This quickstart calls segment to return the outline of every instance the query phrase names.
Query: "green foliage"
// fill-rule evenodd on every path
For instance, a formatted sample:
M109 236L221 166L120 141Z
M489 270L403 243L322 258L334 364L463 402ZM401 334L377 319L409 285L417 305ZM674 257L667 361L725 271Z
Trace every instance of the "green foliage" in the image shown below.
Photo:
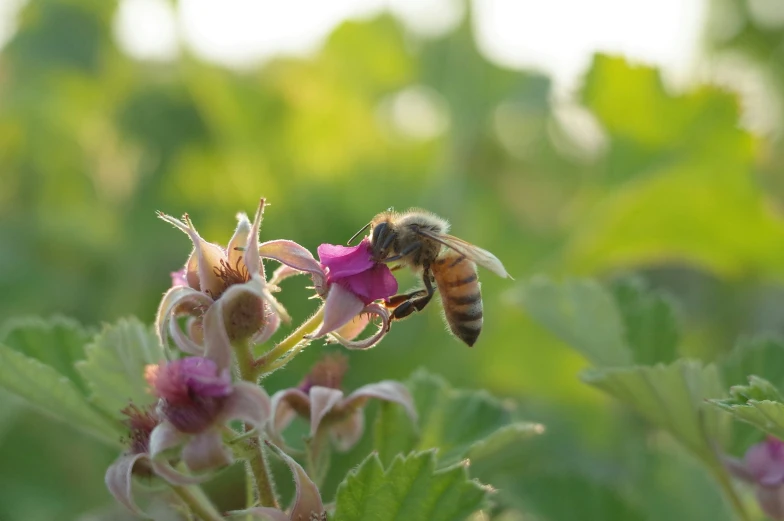
M377 455L371 455L354 471L350 473L338 489L334 519L338 521L379 521L404 519L414 521L461 521L483 506L488 491L477 483L470 480L464 465L456 465L445 469L437 470L434 450L396 457L386 470Z
M735 418L753 425L758 428L781 439L784 439L784 401L778 389L765 379L753 376L749 378L749 384L744 386L735 386L730 389L730 397L722 400L710 400L713 405L732 414Z
M784 342L780 338L764 337L740 340L729 354L721 360L719 364L726 384L731 385L737 385L745 383L751 375L762 377L780 388L784 385Z
M88 383L91 393L91 400L109 414L122 419L120 411L131 402L140 407L153 403L156 398L147 389L144 374L145 365L156 364L165 359L163 351L156 336L150 327L144 325L135 318L123 319L112 325L106 325L85 349L87 358L77 364L78 371Z

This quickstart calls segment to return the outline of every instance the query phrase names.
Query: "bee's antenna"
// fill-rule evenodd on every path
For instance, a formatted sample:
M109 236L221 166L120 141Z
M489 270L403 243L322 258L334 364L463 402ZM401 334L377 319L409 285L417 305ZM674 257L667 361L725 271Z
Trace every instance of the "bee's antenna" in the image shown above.
M361 234L371 226L370 222L363 227L358 231L348 240L347 245L349 245Z

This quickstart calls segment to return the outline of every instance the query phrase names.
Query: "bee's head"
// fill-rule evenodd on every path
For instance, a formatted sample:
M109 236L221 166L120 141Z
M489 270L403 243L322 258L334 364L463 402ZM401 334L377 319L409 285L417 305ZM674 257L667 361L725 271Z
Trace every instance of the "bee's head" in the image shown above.
M396 233L393 227L386 221L382 221L373 226L370 240L372 257L375 262L382 262L389 256L396 237Z

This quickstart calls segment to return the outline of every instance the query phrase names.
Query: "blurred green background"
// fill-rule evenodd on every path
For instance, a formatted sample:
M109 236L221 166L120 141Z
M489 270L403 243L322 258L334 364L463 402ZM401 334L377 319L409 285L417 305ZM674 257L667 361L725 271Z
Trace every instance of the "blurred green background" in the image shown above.
M616 56L596 55L570 101L553 95L553 82L541 73L504 68L486 59L475 44L470 8L456 28L432 38L413 33L391 14L340 24L311 57L275 59L257 67L236 70L206 62L186 50L166 63L133 59L119 48L112 29L118 3L108 0L28 0L18 11L16 27L0 54L0 317L65 314L92 326L132 314L152 323L159 298L190 251L187 237L154 217L157 209L177 216L187 211L206 239L226 243L237 211L252 212L262 194L269 202L261 239L289 238L313 250L322 242L342 243L381 209L421 206L450 219L454 234L495 252L519 282L535 274L594 276L609 280L634 274L670 293L679 306L686 352L708 361L726 352L739 336L782 329L784 296L783 146L784 19L776 1L726 0L713 2L700 35L702 57L695 69L730 63L723 73L752 83L744 92L694 80L674 88L655 68ZM532 322L518 305L515 283L482 272L486 326L474 350L447 336L437 306L396 326L380 346L368 352L352 353L348 389L383 378L405 378L421 364L461 387L482 388L517 401L519 417L544 422L549 429L533 449L510 458L510 478L499 477L510 510L497 519L600 519L562 509L600 496L605 519L726 519L713 486L692 461L576 378L585 361ZM103 485L103 471L116 454L4 396L0 397L0 521L92 519L115 508ZM270 390L296 383L323 349L317 344L268 382ZM280 296L294 317L304 318L314 307L301 280L291 279ZM748 131L749 106L759 106L772 126L765 133ZM627 503L641 507L642 517L625 510ZM400 283L414 285L414 279L403 274Z

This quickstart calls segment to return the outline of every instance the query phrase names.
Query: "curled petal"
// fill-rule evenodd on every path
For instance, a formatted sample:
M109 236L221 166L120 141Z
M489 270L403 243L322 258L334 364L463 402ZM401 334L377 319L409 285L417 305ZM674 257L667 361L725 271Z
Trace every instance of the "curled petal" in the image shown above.
M157 312L155 326L159 339L164 346L168 344L168 322L173 319L173 314L178 307L184 304L196 307L201 306L210 306L213 302L211 298L197 290L187 287L177 286L168 290L162 299Z
M198 356L202 356L204 353L204 347L192 340L182 329L177 320L169 320L169 333L174 341L175 345L182 351L186 353Z
M390 319L389 311L384 307L374 303L367 306L362 310L362 317L372 315L376 315L380 317L382 321L377 332L373 335L362 340L354 341L352 338L343 336L341 330L331 333L331 336L348 349L358 350L367 349L378 343L389 330L390 324ZM356 320L363 320L359 316Z
M271 422L270 429L275 436L282 432L291 422L297 415L297 410L305 411L310 409L310 398L308 394L297 388L292 388L279 391L274 394L271 400Z
M265 199L261 198L254 218L254 222L251 230L247 238L245 246L245 263L249 273L252 275L259 275L263 280L264 276L264 267L261 261L261 258L257 248L259 233L265 205Z
M324 319L319 329L310 336L312 338L318 338L334 331L342 327L347 324L358 314L365 308L365 304L356 296L348 290L337 284L333 284L330 289L324 304Z
M262 344L266 342L276 333L280 326L281 322L280 318L277 313L271 311L266 314L262 328L251 338L251 343L255 345Z
M205 481L211 477L207 474L195 475L186 474L175 469L166 461L152 461L151 464L154 472L159 476L168 482L174 485L184 485L197 484Z
M264 521L290 521L289 516L280 510L272 507L257 507L244 510L234 511L228 512L228 515L232 518L242 518L247 519L247 516Z
M400 404L403 407L413 423L417 423L417 415L412 396L406 387L399 382L389 380L385 380L374 384L369 384L359 388L350 394L342 406L349 408L361 406L368 398L375 398Z
M184 447L181 455L182 459L190 470L196 472L223 467L230 464L233 460L231 453L223 444L223 440L219 429L209 429L209 430L193 436Z
M110 465L105 475L105 483L110 493L121 503L134 513L145 518L150 518L144 514L134 502L132 492L132 474L133 468L138 461L149 458L146 454L135 454L133 455L123 455Z
M231 344L224 325L221 301L218 301L209 308L204 317L204 325L203 323L205 342L205 357L213 361L221 371L229 367L231 362L232 351Z
M239 382L234 385L234 389L232 393L224 404L221 414L222 421L239 420L252 425L259 430L264 428L271 415L272 407L270 399L266 392L260 386L247 382Z
M305 272L311 274L314 280L315 287L324 289L326 286L326 275L321 265L312 255L307 249L295 242L288 240L275 240L265 242L259 245L259 253L261 257L273 259L300 272ZM278 280L282 280L280 272Z
M370 313L360 313L354 317L351 321L333 333L336 338L339 337L349 341L355 339L367 327L370 322Z
M287 265L283 264L276 268L268 282L272 285L278 285L284 280L290 277L297 275L307 274L308 272L295 269Z
M346 419L330 427L330 435L337 449L344 452L348 450L358 442L364 431L364 413L362 409L357 409Z
M227 252L228 262L231 267L236 267L241 258L245 255L245 250L251 230L251 223L245 213L237 213L238 225L227 247Z
M340 403L344 395L342 391L325 387L317 386L312 386L309 393L310 403L310 431L311 437L315 435L324 417L334 409L338 403Z
M172 424L167 421L163 421L153 429L150 435L149 445L150 457L154 459L167 450L183 443L187 436L176 429Z
M293 475L295 483L296 493L295 499L290 512L290 519L295 520L303 520L320 519L324 512L323 504L317 487L307 475L302 467L294 460L273 444L266 443L282 459L287 463Z

